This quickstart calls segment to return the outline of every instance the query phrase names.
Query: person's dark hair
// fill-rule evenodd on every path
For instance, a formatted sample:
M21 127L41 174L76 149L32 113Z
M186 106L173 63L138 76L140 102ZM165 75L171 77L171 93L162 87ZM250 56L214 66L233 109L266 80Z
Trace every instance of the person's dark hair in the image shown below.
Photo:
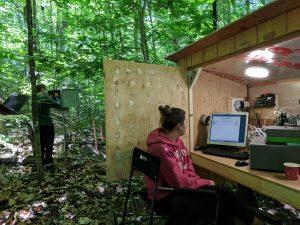
M161 118L160 121L162 128L163 128L169 131L172 131L178 123L183 124L185 119L185 111L179 108L171 107L168 105L162 105L158 107L161 114Z
M35 87L37 88L37 92L40 92L41 90L46 88L47 87L43 84L39 84Z

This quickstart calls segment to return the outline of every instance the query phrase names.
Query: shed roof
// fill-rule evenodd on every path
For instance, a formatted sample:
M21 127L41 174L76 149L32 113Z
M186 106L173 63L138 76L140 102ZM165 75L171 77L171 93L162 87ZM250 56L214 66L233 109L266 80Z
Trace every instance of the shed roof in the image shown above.
M231 37L236 34L237 34L257 25L291 10L295 8L300 6L300 0L277 0L263 7L244 17L221 29L216 31L209 35L201 39L166 57L166 59L174 62L178 62L182 58L186 57L206 47L224 39Z

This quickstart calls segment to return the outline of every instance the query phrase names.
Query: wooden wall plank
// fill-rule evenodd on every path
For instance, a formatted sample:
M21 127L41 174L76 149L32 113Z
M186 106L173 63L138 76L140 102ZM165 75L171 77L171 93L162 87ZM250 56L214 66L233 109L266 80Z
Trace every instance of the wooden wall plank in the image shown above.
M286 32L286 15L285 13L281 15L258 25L258 43L262 43L276 38L285 34Z
M290 33L295 31L300 30L300 7L297 8L287 13L287 32Z
M203 52L202 50L200 51L195 52L192 56L192 66L197 65L203 62Z
M217 44L212 44L214 45L211 45L205 48L204 51L204 61L207 61L217 58L218 55L217 46L218 48Z
M183 67L187 67L187 57L183 57L185 58L181 58L178 63L178 66Z
M192 55L190 55L186 57L186 65L187 67L191 67L192 65Z
M266 93L273 93L278 95L278 103L279 103L276 109L279 110L284 107L292 107L295 109L296 113L300 113L300 107L299 103L300 95L300 79L297 81L291 82L287 82L270 85L267 85L255 87L249 87L249 91L250 103L253 104L256 97L257 97L261 94ZM268 118L273 120L275 118L274 114L270 113L275 109L273 107L271 107L266 108L260 108L259 110L259 114L263 122L267 115L269 117ZM288 112L293 112L289 109L287 109Z
M233 97L242 98L247 97L247 86L209 73L204 71L203 71L200 76L193 88L193 116L194 144L197 145L206 143L207 135L207 128L199 124L200 115L204 114L209 115L214 112L231 112L231 102Z
M172 104L183 109L188 113L188 91L186 77L186 69L179 67L175 67L145 64L114 60L105 60L104 64L105 76L105 101L106 135L107 165L107 175L110 180L118 179L128 177L130 168L130 162L132 154L132 149L136 146L146 149L146 139L150 131L159 126L160 114L158 110L159 105L164 104ZM184 139L185 144L189 147L189 136L188 132Z
M240 33L235 36L235 43L236 51L249 47L253 46L257 44L257 27L254 27Z
M235 51L235 45L234 36L231 37L223 40L218 43L218 57L221 56L223 56L231 53Z

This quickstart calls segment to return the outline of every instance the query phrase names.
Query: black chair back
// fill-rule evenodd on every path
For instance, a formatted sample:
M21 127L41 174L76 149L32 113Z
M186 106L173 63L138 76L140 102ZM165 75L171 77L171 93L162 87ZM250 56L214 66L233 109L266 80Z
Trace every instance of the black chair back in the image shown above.
M129 179L128 186L125 203L122 219L122 224L126 224L127 207L128 203L131 193L131 186L133 174L134 171L139 171L154 181L153 196L154 196L151 202L149 225L153 225L153 218L154 202L156 198L157 186L161 160L157 157L150 154L140 149L135 147L133 151L132 162L132 164Z
M217 202L215 224L217 224L219 208L219 197L215 191L196 189L176 189L168 187L158 187L158 175L159 175L161 159L146 152L140 149L135 147L133 151L132 162L128 185L123 213L122 220L122 224L127 224L126 219L128 202L130 198L131 192L131 186L133 174L134 171L141 171L145 175L154 181L154 186L152 191L153 195L152 199L148 199L146 191L141 197L146 201L151 204L149 221L149 225L153 225L153 218L154 206L156 198L157 190L169 191L175 193L175 192L180 193L189 194L187 193L201 194L215 198ZM136 215L135 210L133 210L135 215Z
M132 163L133 169L136 170L140 171L155 182L157 181L160 168L160 164L161 162L160 158L152 155L138 148L134 148L133 152Z

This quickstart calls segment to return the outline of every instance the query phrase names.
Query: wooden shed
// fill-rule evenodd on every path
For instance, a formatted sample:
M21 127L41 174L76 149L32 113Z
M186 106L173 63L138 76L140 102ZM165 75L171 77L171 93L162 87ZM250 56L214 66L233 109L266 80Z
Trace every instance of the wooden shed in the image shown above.
M242 98L252 100L263 92L272 92L278 94L280 106L291 106L299 108L300 88L300 0L278 0L219 30L167 57L167 59L177 63L178 67L154 65L114 60L108 60L104 61L105 78L106 114L106 124L107 174L110 180L127 177L129 172L132 147L138 146L145 149L147 136L150 131L158 126L159 116L158 106L162 104L172 104L185 110L189 116L189 125L188 132L184 139L185 143L193 153L194 146L205 143L207 130L199 124L199 117L204 114L208 115L214 112L231 112L232 98ZM271 73L267 78L262 79L248 78L244 72L248 65L265 65ZM269 109L262 109L262 116Z

